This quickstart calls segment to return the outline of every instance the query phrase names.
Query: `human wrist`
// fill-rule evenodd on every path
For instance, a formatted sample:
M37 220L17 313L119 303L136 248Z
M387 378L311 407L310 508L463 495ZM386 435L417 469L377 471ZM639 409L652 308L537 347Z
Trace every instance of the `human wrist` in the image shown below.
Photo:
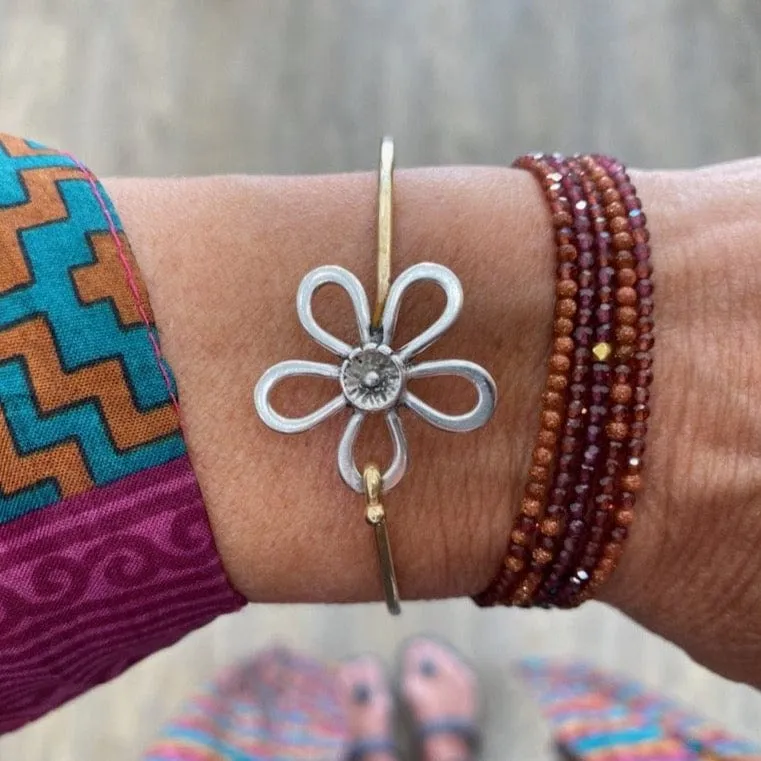
M178 376L190 450L207 503L218 546L234 585L251 600L374 600L381 596L371 542L358 501L340 482L335 467L338 423L286 441L264 429L251 410L251 388L264 367L289 356L322 359L299 329L294 310L295 291L302 275L318 264L341 263L369 284L373 276L375 178L370 174L305 178L215 178L186 181L126 181L109 183L147 279L166 353ZM702 652L700 629L709 616L699 599L719 601L731 582L726 569L742 562L720 526L722 491L733 504L754 503L753 410L730 404L723 411L743 429L740 441L711 440L711 430L727 432L715 399L738 385L730 371L739 364L724 336L734 335L740 318L748 382L761 383L751 337L761 326L756 300L758 271L749 260L758 234L751 218L758 168L749 163L742 169L723 168L687 173L632 173L652 229L657 305L656 365L650 440L637 517L620 566L599 596L726 673L716 654ZM471 594L482 590L498 567L528 468L550 343L554 266L549 218L539 189L527 174L501 169L400 171L397 176L395 269L429 258L451 267L463 282L466 301L462 318L433 351L478 361L493 373L501 394L495 418L487 428L465 439L433 433L409 420L413 467L406 480L388 496L388 508L403 596L424 597ZM437 311L424 297L404 313L400 328L412 335ZM756 524L747 510L738 515L751 542ZM428 398L445 406L446 387L434 385ZM304 411L319 403L306 392L297 394ZM705 384L697 376L705 366L714 382ZM350 320L327 314L333 325L350 325ZM743 479L732 478L740 462ZM715 534L727 540L718 548Z
M263 367L287 356L317 356L297 326L293 301L300 276L321 262L340 263L371 283L375 181L371 174L324 178L225 178L184 181L117 181L111 184L148 282L165 350L178 380L190 450L207 503L218 546L234 585L251 599L365 599L379 594L368 532L357 500L338 480L333 459L339 431L328 426L300 438L310 451L289 474L293 441L282 442L260 426L251 411L250 388ZM497 420L468 439L432 433L412 420L407 423L414 469L387 501L402 590L409 597L472 594L484 587L498 562L533 432L532 408L539 402L536 377L545 355L540 326L550 318L552 294L550 244L543 228L543 209L531 196L536 190L520 173L504 170L421 170L397 175L395 268L399 270L417 260L432 259L451 267L463 281L466 296L463 317L430 354L466 357L489 368L502 391ZM405 310L402 332L422 329L436 313L438 301ZM434 382L425 397L449 410L468 396ZM306 474L304 486L292 483L296 471ZM303 576L290 564L298 556Z

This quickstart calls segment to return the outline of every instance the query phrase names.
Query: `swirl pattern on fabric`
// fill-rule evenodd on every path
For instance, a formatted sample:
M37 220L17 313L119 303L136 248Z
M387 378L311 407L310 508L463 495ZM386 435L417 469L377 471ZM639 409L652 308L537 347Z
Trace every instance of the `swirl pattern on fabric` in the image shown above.
M128 242L112 204L94 176L75 159L21 139L0 135L0 695L0 732L13 730L95 685L117 675L132 664L245 602L229 585L217 554L198 485L186 453L173 378L161 355L153 315Z

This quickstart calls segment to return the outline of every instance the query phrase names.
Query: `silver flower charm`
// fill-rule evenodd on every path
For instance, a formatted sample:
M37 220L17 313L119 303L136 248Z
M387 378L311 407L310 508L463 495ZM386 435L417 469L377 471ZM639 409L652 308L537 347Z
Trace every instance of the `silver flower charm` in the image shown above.
M407 445L397 407L405 406L436 427L449 431L471 431L484 425L492 415L496 401L496 386L488 372L476 363L455 359L410 363L413 357L425 350L453 324L462 308L463 292L459 280L449 268L433 263L420 263L409 268L396 279L389 290L379 331L372 331L369 302L360 281L350 272L338 266L322 266L308 273L301 282L297 297L297 311L302 325L317 343L342 359L340 365L298 360L283 361L267 370L256 385L254 399L257 411L264 423L274 430L285 433L298 433L308 430L346 407L353 410L338 448L338 467L343 480L358 493L364 493L363 479L354 461L353 447L366 414L384 412L395 452L391 463L383 475L383 490L387 491L399 483L407 468ZM434 281L446 294L446 305L438 320L398 350L392 348L393 335L403 295L413 282ZM289 377L303 375L337 379L341 393L320 408L302 417L292 418L281 415L272 408L269 397L274 385ZM452 415L437 411L407 389L407 382L412 379L440 375L462 376L472 382L478 394L475 406L464 414ZM354 308L359 335L357 346L352 346L330 334L316 323L312 310L312 299L316 290L329 283L341 286L349 296Z

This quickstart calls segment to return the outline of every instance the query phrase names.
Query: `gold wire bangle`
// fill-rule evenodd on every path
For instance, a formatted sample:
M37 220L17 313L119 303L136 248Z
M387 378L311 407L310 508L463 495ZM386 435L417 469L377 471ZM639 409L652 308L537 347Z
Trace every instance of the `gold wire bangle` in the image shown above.
M380 329L384 309L390 286L393 226L393 207L392 203L393 187L394 155L394 143L391 137L386 136L381 141L378 182L378 218L377 241L377 283L376 300L371 325L374 330Z
M370 464L365 467L363 474L366 500L366 521L373 527L381 572L385 599L388 611L393 615L399 615L401 611L400 598L391 549L384 507L380 501L382 485L382 479L380 471L375 464Z

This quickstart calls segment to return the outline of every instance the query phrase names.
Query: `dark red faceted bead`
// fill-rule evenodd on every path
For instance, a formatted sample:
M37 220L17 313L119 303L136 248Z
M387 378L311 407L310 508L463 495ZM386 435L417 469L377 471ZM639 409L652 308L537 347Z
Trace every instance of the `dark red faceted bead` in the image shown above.
M633 357L633 365L638 370L649 370L652 365L652 356L646 351L637 351Z
M611 417L614 421L619 422L626 422L628 418L628 407L624 405L617 404L612 407L611 412Z
M574 329L573 338L578 346L587 347L590 345L593 337L593 330L589 326L580 324Z
M623 543L626 539L628 535L628 529L622 526L618 526L611 531L611 537L615 542L619 543Z
M569 395L572 400L583 400L586 396L587 391L586 386L582 383L575 383L570 386L569 391Z
M635 403L640 404L647 404L650 398L650 393L649 388L645 387L637 387L634 392L634 399Z
M610 393L610 387L602 384L596 384L592 387L590 397L593 403L597 405L603 405L607 400Z
M636 502L636 497L634 493L626 491L622 491L618 498L618 502L622 508L629 509L634 509Z
M602 427L598 425L589 425L586 430L585 435L586 441L590 443L595 443L599 441L602 431Z

